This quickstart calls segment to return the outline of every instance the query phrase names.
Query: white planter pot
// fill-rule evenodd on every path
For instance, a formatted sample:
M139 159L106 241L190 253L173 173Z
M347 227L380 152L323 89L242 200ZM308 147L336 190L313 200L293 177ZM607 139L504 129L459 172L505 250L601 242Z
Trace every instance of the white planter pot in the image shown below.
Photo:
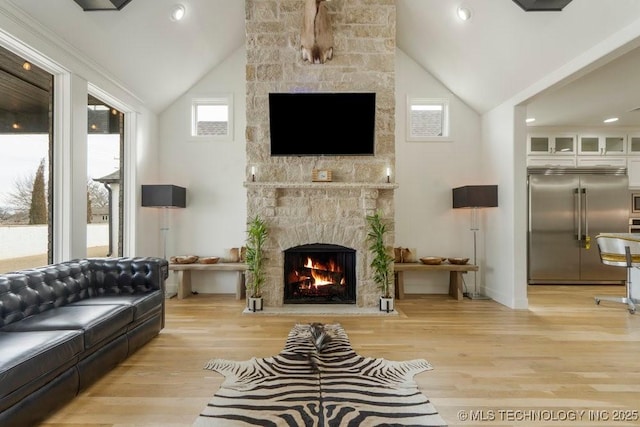
M247 300L247 308L251 311L255 312L256 311L262 311L263 309L263 300L260 296L259 298L248 297Z
M383 311L390 312L394 310L394 299L393 297L389 298L386 298L380 297L379 306L380 304L380 311Z

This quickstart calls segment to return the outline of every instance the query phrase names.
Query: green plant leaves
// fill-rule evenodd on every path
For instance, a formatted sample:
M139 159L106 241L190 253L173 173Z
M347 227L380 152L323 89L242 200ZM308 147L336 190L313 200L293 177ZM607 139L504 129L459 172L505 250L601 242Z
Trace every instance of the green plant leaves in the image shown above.
M265 222L257 215L250 220L248 224L246 246L246 262L248 266L248 270L251 274L246 286L250 297L255 298L261 297L261 291L265 280L263 247L268 236L268 229Z
M385 298L390 298L390 282L391 268L394 258L390 255L384 242L384 238L387 231L387 226L382 220L380 212L374 214L366 217L369 228L367 236L367 240L369 244L369 249L373 256L370 265L373 271L373 279Z

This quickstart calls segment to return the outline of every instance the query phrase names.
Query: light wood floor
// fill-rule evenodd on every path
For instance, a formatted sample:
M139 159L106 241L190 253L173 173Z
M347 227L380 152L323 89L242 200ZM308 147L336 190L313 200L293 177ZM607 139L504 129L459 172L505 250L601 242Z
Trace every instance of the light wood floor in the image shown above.
M288 331L295 322L338 322L343 325L356 351L361 355L398 360L424 358L432 363L434 370L417 375L416 381L450 425L503 426L593 425L610 426L640 425L640 313L631 316L623 305L603 302L599 307L593 303L593 295L623 295L622 286L538 286L529 288L530 309L514 311L492 301L456 301L444 295L409 295L407 299L396 302L401 315L393 317L322 317L242 315L243 303L230 295L198 295L182 300L168 300L166 327L160 335L50 418L45 426L189 426L221 384L222 376L201 368L211 358L245 360L253 356L264 357L276 354L281 350ZM614 420L616 415L629 415L634 422L625 422ZM477 420L463 422L463 417L473 415ZM597 417L604 420L600 422L588 422ZM578 422L562 422L568 417ZM543 421L530 420L538 415Z

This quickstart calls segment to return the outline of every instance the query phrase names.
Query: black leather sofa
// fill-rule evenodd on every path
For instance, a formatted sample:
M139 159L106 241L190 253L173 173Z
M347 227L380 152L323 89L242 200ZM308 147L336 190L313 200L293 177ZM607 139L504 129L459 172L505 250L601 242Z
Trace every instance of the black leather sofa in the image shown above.
M168 263L163 258L93 258L77 260L0 275L0 426L28 426L36 424L122 361L158 334L164 326L164 287L168 272Z

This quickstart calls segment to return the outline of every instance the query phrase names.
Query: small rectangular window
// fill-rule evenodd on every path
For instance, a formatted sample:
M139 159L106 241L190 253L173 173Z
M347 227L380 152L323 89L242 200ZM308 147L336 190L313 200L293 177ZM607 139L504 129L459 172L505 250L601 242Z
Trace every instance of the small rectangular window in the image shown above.
M232 139L232 130L233 126L232 117L232 107L231 96L226 96L222 97L200 98L192 100L192 113L191 136L227 140Z
M407 140L412 141L434 141L449 140L449 103L447 99L415 98L408 98L407 107Z

